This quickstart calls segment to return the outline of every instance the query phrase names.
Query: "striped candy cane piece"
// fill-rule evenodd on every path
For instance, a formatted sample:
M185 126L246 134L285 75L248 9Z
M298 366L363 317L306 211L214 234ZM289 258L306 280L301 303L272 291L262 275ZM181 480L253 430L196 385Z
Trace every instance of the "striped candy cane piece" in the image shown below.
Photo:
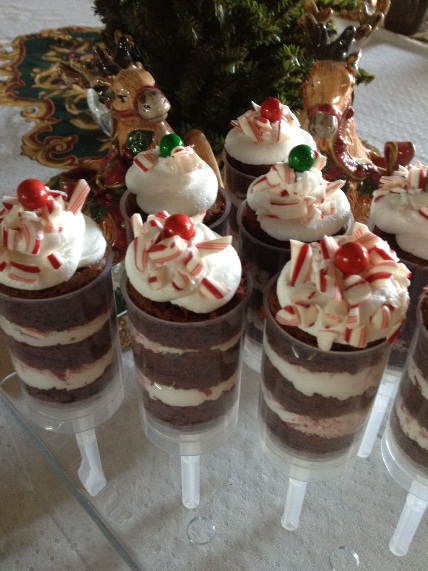
M351 307L348 312L346 319L346 323L347 327L351 329L360 326L360 309L359 304L355 306Z
M76 215L80 212L83 205L87 197L90 190L89 184L84 179L80 179L77 183L74 189L66 209Z
M232 236L228 235L229 236L222 236L218 238L210 240L207 240L197 243L196 246L201 256L205 256L213 253L222 251L226 249L232 242Z
M140 236L142 234L143 224L141 215L138 213L134 213L131 217L130 221L134 237Z
M159 243L152 245L148 251L148 256L150 261L156 264L163 264L178 258L186 248L186 242L177 236L172 236Z
M301 284L307 281L310 273L312 262L312 247L308 244L292 240L290 241L291 255L291 275L290 282L292 286Z
M299 312L297 310L295 306L291 305L287 305L278 311L275 317L276 320L280 325L296 327L301 324Z
M158 155L152 150L147 150L136 155L133 160L133 164L138 168L144 172L146 172L152 168L158 159Z
M320 171L321 170L326 166L327 158L327 157L322 154L317 150L314 150L315 159L312 168ZM342 182L342 187L345 181L335 181L338 182ZM336 184L334 183L328 183L327 185L328 187L328 184Z
M347 277L344 281L343 296L345 300L349 305L353 306L358 304L367 299L371 296L371 288L369 284L361 277L355 274Z
M318 308L314 305L312 305L297 303L295 307L298 313L300 320L300 324L304 327L311 327L316 321L319 313Z
M346 342L350 345L358 348L362 348L366 347L367 343L367 339L368 329L366 325L362 325L362 326L354 328L346 328L344 336Z
M329 351L333 345L340 333L332 329L320 329L317 335L317 343L319 348L325 351Z
M391 309L388 305L383 305L377 309L375 313L372 315L371 320L372 325L378 329L385 330L389 328L391 320Z
M337 242L332 236L326 236L320 240L321 257L325 260L329 260L329 259L333 260L336 252L338 250L339 246Z
M226 287L222 284L209 278L205 277L202 280L199 286L198 290L202 297L217 299L222 299L229 293L230 289Z

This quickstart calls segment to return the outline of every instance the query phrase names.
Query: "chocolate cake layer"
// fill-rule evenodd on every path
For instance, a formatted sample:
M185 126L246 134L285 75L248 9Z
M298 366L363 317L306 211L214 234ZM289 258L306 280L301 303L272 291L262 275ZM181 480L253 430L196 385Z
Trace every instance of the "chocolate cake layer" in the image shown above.
M391 249L395 251L400 260L404 262L409 261L420 266L424 267L428 266L428 260L421 258L410 253L402 249L397 242L395 234L388 233L375 226L373 229L373 233L380 237L388 243Z
M428 451L420 446L416 441L409 439L407 435L403 431L401 427L395 410L393 409L390 416L390 426L395 439L399 446L408 457L418 464L428 469Z
M106 265L108 252L99 262L78 270L68 281L53 287L35 291L20 290L8 287L0 284L0 294L13 298L15 303L9 304L7 299L0 296L0 313L10 321L22 327L34 328L43 331L55 330L58 326L58 316L61 315L61 329L67 329L85 324L105 311L105 295L94 296L90 290L82 289L79 296L61 297L84 288L100 275ZM52 304L45 305L42 313L37 305L37 300L44 300L52 298Z
M295 349L286 341L275 335L270 335L270 341L274 350L279 354L283 355L284 359L291 359L291 363L297 364L303 358L300 356L296 356ZM280 325L281 328L294 338L310 346L317 347L317 341L315 337L297 327L293 327ZM274 284L268 295L268 302L271 314L274 316L281 309L276 292L276 284ZM331 351L337 351L345 353L362 351L360 349L347 345L333 343ZM360 370L360 363L350 360L348 365L342 365L345 367L344 371L354 374ZM373 353L371 360L365 360L365 365L376 365L378 356ZM382 343L385 340L381 340L368 344L366 348L370 348ZM330 360L329 356L329 352L326 352L326 361L321 370L324 370ZM314 370L309 358L305 364L308 370ZM310 349L306 349L308 358L310 356Z
M57 344L43 347L39 347L18 342L12 336L6 336L6 342L10 351L16 358L27 366L38 369L48 369L53 370L70 369L76 369L96 361L105 355L111 349L111 324L108 320L101 329L89 337L77 343L72 343L64 345Z
M63 404L76 402L85 399L92 397L102 391L112 380L118 373L117 368L111 363L96 380L80 388L71 390L54 388L46 390L39 389L26 384L27 383L21 381L21 385L27 393L31 395L34 398L44 401Z
M304 394L300 391L296 390L292 382L282 376L280 372L276 369L267 358L264 365L264 372L263 379L264 385L269 391L274 399L280 404L289 412L316 419L328 418L335 417L366 410L372 404L376 394L376 388L371 388L360 395L343 400L333 397L325 397L316 393L310 396Z
M320 437L314 434L307 434L293 429L292 425L281 420L279 416L272 412L266 405L262 398L260 405L260 414L266 425L270 430L273 437L278 440L281 444L285 443L288 448L307 454L322 454L337 453L347 449L361 433L362 429L357 434L353 433L342 437L336 437L328 438Z
M134 351L134 358L137 366L145 376L149 370L150 381L157 384L172 387L185 389L194 388L209 388L215 386L232 377L236 370L239 362L240 338L232 347L224 351L217 350L197 351L182 353L163 353L161 359L159 352L152 351L142 347L142 345L135 344ZM180 371L180 375L174 375L174 371Z
M133 303L144 312L156 318L156 322L144 318L140 319L133 313L132 318L133 326L147 338L162 345L182 349L189 349L208 350L221 339L231 339L240 333L242 326L240 313L231 311L246 297L247 287L246 282L243 278L235 296L226 304L217 310L208 314L195 313L179 306L168 302L154 302L141 296L127 280L127 292ZM189 323L205 322L210 320L210 326L206 328L201 327L200 334L196 335L194 328L181 328L179 337L170 326L170 322ZM214 320L227 312L231 312L226 320L220 320L217 325Z
M272 164L263 164L255 165L241 162L233 157L225 150L225 156L229 164L238 171L251 176L258 177L262 175L267 173L271 168ZM243 189L243 193L246 193L247 188ZM238 190L234 189L235 193Z
M180 426L192 426L208 422L220 418L230 410L238 398L238 392L235 384L232 390L223 393L221 397L215 400L206 400L203 404L196 406L173 407L163 403L159 400L151 399L146 390L143 390L143 398L144 406L148 413L154 417L171 425Z
M206 226L210 226L214 224L222 217L225 212L226 206L225 196L219 190L217 194L216 200L212 206L207 210L203 220L203 222ZM148 214L140 208L137 202L136 194L132 192L128 192L124 206L125 213L130 218L134 213L138 213L142 216L143 222L147 219Z

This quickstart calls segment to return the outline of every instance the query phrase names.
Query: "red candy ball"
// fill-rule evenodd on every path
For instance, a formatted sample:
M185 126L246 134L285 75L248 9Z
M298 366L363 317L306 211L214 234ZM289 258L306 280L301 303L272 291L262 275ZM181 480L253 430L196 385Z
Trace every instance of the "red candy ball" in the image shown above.
M20 183L17 189L17 196L22 206L28 210L36 210L46 205L48 201L49 195L44 184L40 181L36 179L26 179Z
M187 215L181 214L173 214L166 219L164 224L163 231L163 235L166 237L177 235L186 240L190 239L194 235L195 231L194 223Z
M262 103L261 108L261 116L266 119L267 119L271 122L276 122L280 120L282 116L282 112L283 104L278 99L274 98L269 98Z
M335 266L345 274L360 274L368 267L369 261L369 254L366 248L357 242L347 242L339 247L335 254Z

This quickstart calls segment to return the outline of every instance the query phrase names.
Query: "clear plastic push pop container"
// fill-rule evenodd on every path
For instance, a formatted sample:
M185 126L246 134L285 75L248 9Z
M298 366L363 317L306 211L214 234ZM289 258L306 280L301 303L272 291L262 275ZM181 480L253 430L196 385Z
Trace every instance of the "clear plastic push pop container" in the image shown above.
M371 454L375 442L390 402L395 398L402 371L405 365L410 345L417 327L417 309L423 289L428 283L428 266L423 266L408 261L402 260L411 272L409 291L410 301L405 322L391 348L391 354L383 377L377 395L360 447L359 456L365 458Z
M409 492L405 505L390 544L391 551L397 555L405 555L409 548L415 532L428 504L428 381L428 306L425 292L419 303L417 311L417 325L387 425L382 441L382 452L384 463L391 474L401 487Z
M272 314L268 296L276 287L277 276L268 285L265 295L264 307L266 316L264 337L258 422L261 445L264 452L273 464L289 478L289 485L282 524L286 529L292 530L298 528L307 483L327 480L340 476L356 457L362 434L390 353L390 344L385 340L368 348L345 350L323 350L293 336L280 325Z
M102 482L103 478L94 429L113 415L123 400L120 345L118 333L111 273L112 254L109 249L107 264L94 280L70 293L56 296L36 299L0 294L0 323L14 367L22 388L29 419L40 427L61 434L75 433L82 453L82 470L79 474L87 490L93 495L103 487ZM97 473L94 482L94 469Z
M230 213L228 219L229 232L235 237L239 236L238 213L239 209L242 203L246 198L247 194L247 190L256 177L242 172L238 170L229 163L225 153L223 153L225 187L230 198L231 204Z
M244 360L249 367L259 372L261 364L264 322L263 299L263 293L270 279L283 267L290 257L290 250L263 242L249 232L246 225L246 201L244 201L239 208L237 219L239 230L239 254L242 261L251 273L253 281L253 290L248 303L245 320L245 335Z
M141 415L144 432L154 445L169 453L180 455L182 472L182 500L185 507L194 508L199 504L199 477L200 455L214 451L230 438L237 424L240 386L244 311L251 288L250 277L247 276L247 291L229 310L214 318L190 322L176 322L153 316L136 306L130 298L127 286L128 278L124 274L122 288L127 306L140 400Z

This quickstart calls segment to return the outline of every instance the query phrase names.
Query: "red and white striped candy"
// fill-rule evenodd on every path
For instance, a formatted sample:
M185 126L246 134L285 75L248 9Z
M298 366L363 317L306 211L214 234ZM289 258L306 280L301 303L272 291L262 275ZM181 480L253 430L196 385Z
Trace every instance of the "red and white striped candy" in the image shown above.
M338 332L330 329L321 329L317 334L317 343L319 348L325 351L329 351L339 335Z
M171 261L178 258L182 253L186 246L185 241L181 239L177 236L172 236L168 238L161 241L163 242L152 245L148 251L149 260L156 264L163 264Z
M204 270L204 266L202 261L200 257L193 254L191 251L185 263L186 269L192 277L196 277L200 275Z
M228 292L229 294L229 289L223 285L209 278L206 277L202 279L198 289L202 297L218 299L223 299Z
M371 318L371 322L373 326L377 329L381 330L385 330L389 328L391 320L391 311L390 307L386 305L383 305L375 311Z
M326 260L330 259L334 260L335 253L339 247L338 243L333 237L329 236L325 236L325 237L321 239L320 244L321 254L323 259Z
M139 236L142 232L143 224L141 215L138 213L136 213L131 216L130 221L134 237L135 237Z
M135 156L133 160L133 164L137 167L144 172L146 172L152 168L158 159L158 155L152 150L149 150L142 152Z
M317 150L314 150L314 154L315 158L312 168L320 171L321 170L325 167L327 161L327 157L322 154ZM343 186L344 182L345 181L338 181L343 183L342 184L341 186ZM327 186L330 184L335 184L333 183L328 183Z
M427 174L426 169L419 167L415 166L411 166L408 172L407 180L410 186L416 189L421 189L425 190L427 179Z
M394 273L398 265L398 263L392 260L385 260L381 263L377 264L365 271L363 275L367 282L372 284L376 282L378 286L379 285L386 283L391 277Z
M308 244L292 240L290 241L291 257L291 267L290 284L293 286L305 283L308 279L310 274L312 262L312 247Z
M367 299L371 296L371 288L369 284L362 278L358 275L353 274L347 277L344 281L344 285L342 293L345 300L350 306L356 305Z
M424 219L428 219L428 207L422 207L422 208L418 210L418 212Z
M352 346L359 348L365 348L367 344L368 329L366 325L362 325L362 326L354 328L345 328L344 338L347 343Z
M203 241L196 244L196 247L201 255L204 256L217 252L223 251L225 249L232 243L232 236L222 236L215 239Z
M87 197L90 190L88 183L84 179L80 179L77 183L74 189L67 206L67 211L69 211L76 215L80 212L83 205Z
M183 273L178 271L173 277L172 280L172 285L177 291L181 291L183 290L189 285L190 281L189 277Z
M355 306L351 307L348 312L346 319L346 324L348 328L354 328L360 325L360 309L359 304Z
M298 312L296 307L292 305L287 305L278 311L275 317L276 320L280 325L296 327L301 324L299 312Z

